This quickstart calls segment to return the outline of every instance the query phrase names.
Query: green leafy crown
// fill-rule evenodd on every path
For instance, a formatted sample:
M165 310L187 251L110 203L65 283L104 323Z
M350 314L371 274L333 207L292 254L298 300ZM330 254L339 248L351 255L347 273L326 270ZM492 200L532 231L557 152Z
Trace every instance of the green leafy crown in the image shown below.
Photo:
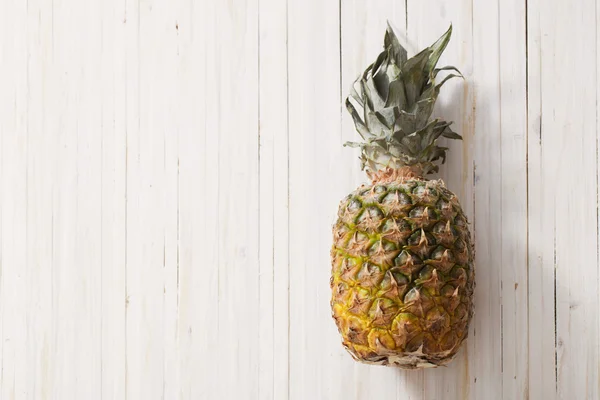
M425 174L437 172L439 167L435 162L441 159L441 163L445 162L447 148L436 145L436 140L441 136L452 139L463 139L450 129L451 122L430 118L440 89L449 79L463 76L457 69L451 66L436 68L436 64L451 38L452 26L433 44L408 60L407 53L400 43L389 23L384 38L384 50L354 83L350 95L346 100L346 106L354 121L355 126L363 141L359 143L349 142L344 145L361 148L362 168L370 172L391 168L396 169L406 166L416 166ZM441 71L454 71L438 83L436 78Z

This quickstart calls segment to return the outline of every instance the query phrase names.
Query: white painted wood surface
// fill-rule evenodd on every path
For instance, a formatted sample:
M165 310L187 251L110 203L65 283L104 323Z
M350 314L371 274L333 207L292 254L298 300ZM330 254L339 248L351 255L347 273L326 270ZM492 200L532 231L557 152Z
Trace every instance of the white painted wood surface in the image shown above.
M594 1L488 0L327 1L319 0L137 0L2 0L0 6L0 398L5 399L475 399L600 399L599 355L598 188L599 10ZM465 141L450 144L451 154L440 175L459 196L473 226L477 250L476 312L467 344L449 368L410 372L355 363L343 349L329 311L330 231L339 199L364 180L355 151L340 145L357 137L341 103L352 81L379 52L387 19L406 36L412 50L428 45L452 22L455 35L441 61L459 66L467 78L445 86L436 113L454 122Z

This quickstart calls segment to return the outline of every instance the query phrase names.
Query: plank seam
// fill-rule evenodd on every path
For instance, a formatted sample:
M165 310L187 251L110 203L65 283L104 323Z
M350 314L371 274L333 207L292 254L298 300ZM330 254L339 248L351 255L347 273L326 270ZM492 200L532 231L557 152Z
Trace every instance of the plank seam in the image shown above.
M257 110L257 181L257 194L258 202L257 219L258 223L256 227L257 231L257 246L258 268L257 280L258 304L259 313L263 299L261 295L261 218L261 190L262 186L261 173L261 131L260 127L261 117L261 59L260 36L260 17L261 1L257 0L257 7L256 11L257 25L256 39L257 41L257 99L258 103ZM258 356L258 365L256 370L257 388L257 398L261 399L261 386L260 373L261 369L260 360ZM258 354L261 355L261 330L259 325L257 332Z
M529 174L529 113L529 29L528 0L524 0L525 10L525 100L525 118L526 124L525 153L525 171L526 175L525 179L526 191L525 189L526 215L526 241L525 245L526 249L526 265L527 287L527 375L525 378L525 388L524 395L526 399L529 399L530 362L530 295L530 230L530 197Z
M290 240L290 152L290 132L289 128L290 116L289 108L290 103L289 78L289 0L286 0L286 7L285 11L286 25L285 29L286 57L286 132L287 138L286 142L287 164L287 227L287 286L287 386L287 398L290 399L291 392L290 391L291 366L290 357L291 353L290 338L290 268L291 261Z

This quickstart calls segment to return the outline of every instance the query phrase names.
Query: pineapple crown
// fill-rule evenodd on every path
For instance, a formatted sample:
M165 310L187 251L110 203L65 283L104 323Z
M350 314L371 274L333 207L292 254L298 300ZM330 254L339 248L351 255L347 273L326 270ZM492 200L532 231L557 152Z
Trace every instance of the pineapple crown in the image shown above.
M354 121L355 126L363 141L359 143L348 141L345 145L361 148L362 169L366 169L367 174L372 177L381 171L390 170L408 169L421 176L438 171L437 159L445 162L447 148L435 145L440 136L452 139L463 139L450 129L451 122L430 118L440 89L449 79L462 76L459 70L451 65L436 69L436 64L451 38L452 26L433 44L408 60L407 53L388 22L384 40L384 50L377 58L352 85L350 96L346 100L346 106ZM435 81L440 71L455 71L439 82Z

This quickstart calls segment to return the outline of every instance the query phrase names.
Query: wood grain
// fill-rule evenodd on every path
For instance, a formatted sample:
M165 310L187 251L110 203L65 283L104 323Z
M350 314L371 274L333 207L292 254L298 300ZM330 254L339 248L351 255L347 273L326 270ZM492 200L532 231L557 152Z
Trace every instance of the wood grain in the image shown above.
M407 400L456 399L599 399L599 334L598 99L599 94L598 8L593 0L573 2L530 0L391 1L159 0L125 1L9 0L0 4L0 399L388 399ZM440 63L457 65L466 76L445 86L434 114L452 121L464 141L449 143L449 159L438 174L460 198L473 228L476 245L476 312L466 344L450 367L423 371L408 371L356 364L343 349L329 310L329 252L331 228L339 200L366 179L359 166L358 151L341 145L358 137L342 104L354 79L380 52L386 20L391 21L411 53L433 42L452 22L454 36Z

